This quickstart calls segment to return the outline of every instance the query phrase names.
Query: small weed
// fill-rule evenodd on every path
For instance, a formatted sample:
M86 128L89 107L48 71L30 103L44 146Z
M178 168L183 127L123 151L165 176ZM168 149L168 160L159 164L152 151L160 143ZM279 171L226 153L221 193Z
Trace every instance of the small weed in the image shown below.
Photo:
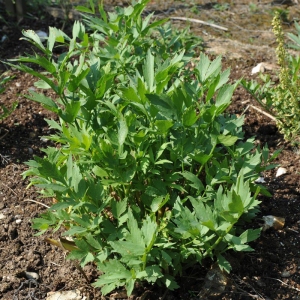
M256 13L258 11L258 7L255 3L251 3L250 2L249 7L251 13Z
M222 4L214 4L213 7L215 10L220 11L225 11L229 9L230 8L230 4L226 3Z

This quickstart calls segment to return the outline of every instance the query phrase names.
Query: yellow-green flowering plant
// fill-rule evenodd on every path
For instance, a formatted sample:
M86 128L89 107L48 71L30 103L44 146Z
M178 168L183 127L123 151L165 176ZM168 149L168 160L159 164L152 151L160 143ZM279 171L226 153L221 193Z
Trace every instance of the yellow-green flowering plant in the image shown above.
M284 35L281 23L280 14L276 12L272 22L273 30L277 43L276 53L279 66L280 66L279 79L279 84L277 85L271 82L269 76L264 76L262 77L264 84L261 85L254 81L250 82L243 80L242 84L270 114L274 116L279 130L284 136L285 139L293 142L294 143L299 143L300 127L300 108L299 104L300 98L300 82L299 78L300 58L291 55L287 52L284 41ZM292 39L296 41L294 34Z

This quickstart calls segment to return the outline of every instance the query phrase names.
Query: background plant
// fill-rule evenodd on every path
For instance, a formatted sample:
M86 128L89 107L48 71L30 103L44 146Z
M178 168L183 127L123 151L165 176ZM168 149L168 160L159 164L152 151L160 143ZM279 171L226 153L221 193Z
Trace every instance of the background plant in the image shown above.
M9 109L8 107L3 104L0 103L0 121L1 121L6 118L14 111L17 106L18 103L16 102L15 101ZM0 94L2 94L5 90L5 89L4 85L14 77L10 76L4 76L4 74L3 73L0 77Z
M300 58L287 53L284 42L284 35L281 24L279 13L276 13L272 23L273 29L278 45L276 51L279 67L280 65L279 82L277 86L271 81L269 76L262 76L262 84L257 83L256 81L248 82L244 80L242 82L243 86L247 89L264 108L275 117L278 128L286 140L293 141L293 143L299 143L300 115L300 109L299 104L300 96L299 91L300 83L299 78ZM290 38L297 44L297 36L290 34ZM295 27L299 30L299 25Z
M202 53L199 62L193 70L188 67L193 55L193 47L191 43L184 44L184 35L175 34L165 19L151 22L152 14L142 19L141 14L148 1L141 0L126 8L116 8L115 12L106 14L100 4L99 10L101 18L91 16L85 17L85 24L74 22L72 37L55 28L50 28L48 41L45 47L33 31L23 31L24 39L30 42L42 53L18 58L16 67L39 78L36 87L51 88L57 95L56 99L47 98L43 93L32 92L27 98L40 103L58 115L59 121L47 120L50 127L56 130L56 134L48 137L60 146L44 149L45 158L36 157L28 163L29 167L24 176L31 176L30 182L40 188L43 196L55 197L58 202L45 214L33 221L33 227L42 234L49 230L56 232L62 226L65 235L72 236L76 245L67 258L80 260L81 266L93 260L103 273L94 285L101 286L102 293L106 294L120 286L125 286L129 296L136 282L146 282L164 285L171 290L177 288L176 277L182 274L184 270L208 257L216 260L221 268L229 272L231 267L224 255L227 250L242 251L251 251L250 242L259 236L260 229L244 229L244 224L256 215L259 202L256 198L259 192L267 192L254 183L260 172L273 166L267 166L270 160L268 149L254 149L253 139L244 140L242 129L243 119L225 113L237 84L228 84L229 70L221 71L221 57L211 61ZM55 42L66 47L66 51L57 57L53 53ZM45 69L45 74L35 70L26 64L33 63ZM81 9L93 14L95 8L92 4L90 9Z

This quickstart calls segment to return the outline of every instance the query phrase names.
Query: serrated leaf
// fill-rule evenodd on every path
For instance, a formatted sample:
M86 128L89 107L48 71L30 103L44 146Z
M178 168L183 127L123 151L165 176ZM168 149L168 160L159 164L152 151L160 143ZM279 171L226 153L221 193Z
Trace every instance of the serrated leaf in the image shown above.
M219 266L222 272L223 270L226 271L228 273L230 273L232 267L231 266L229 262L220 254L218 254L217 257L217 261Z
M98 250L102 249L102 247L99 241L95 239L95 238L91 233L87 233L89 234L85 235L85 238L88 244L94 248Z
M126 211L127 205L127 199L124 199L120 201L115 201L114 198L111 202L111 207L113 215L115 218L119 219L122 214Z
M86 252L81 250L74 250L72 251L67 255L66 259L75 260L80 260L86 256Z
M161 280L163 281L166 287L170 290L174 290L178 288L179 288L179 286L176 282L174 277L170 275L165 275Z
M94 255L91 253L89 252L81 259L80 266L83 267L88 263L91 262L93 262L95 259Z
M228 196L229 197L231 201L228 205L229 211L230 209L231 214L236 213L240 215L243 213L244 209L244 204L239 194L238 196L234 190L233 189L232 193L229 193Z

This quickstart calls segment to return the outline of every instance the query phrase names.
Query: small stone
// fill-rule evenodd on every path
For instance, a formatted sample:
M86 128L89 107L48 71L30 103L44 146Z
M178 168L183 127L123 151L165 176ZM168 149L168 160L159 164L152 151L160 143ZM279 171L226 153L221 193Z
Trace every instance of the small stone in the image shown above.
M259 177L259 178L255 180L255 183L265 183L264 177Z
M41 30L38 30L34 32L39 36L39 37L42 42L46 40L48 38L48 34L45 32Z
M292 274L288 271L284 271L281 273L281 277L286 278L290 277Z
M282 175L287 173L287 169L282 167L279 167L276 173L276 177L278 177Z
M49 292L47 295L47 296L46 300L81 300L84 298L80 295L80 291L78 290L70 290L72 291L67 291Z
M0 220L3 219L7 218L6 217L3 213L0 213Z
M1 39L1 43L2 43L8 39L8 36L7 35L3 35Z
M26 272L25 270L25 275L28 279L32 279L37 280L39 279L39 275L37 273L33 272Z
M19 224L23 221L21 219L17 219L15 222L17 223L15 224Z
M31 156L33 153L33 149L32 148L28 148L28 152Z
M252 69L251 73L252 75L257 73L264 72L265 70L263 63L260 63Z

